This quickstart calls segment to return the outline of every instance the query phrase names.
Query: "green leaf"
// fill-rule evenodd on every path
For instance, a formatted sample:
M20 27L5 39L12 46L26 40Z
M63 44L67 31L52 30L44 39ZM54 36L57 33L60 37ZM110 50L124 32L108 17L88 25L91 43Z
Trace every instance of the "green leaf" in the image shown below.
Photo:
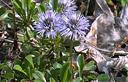
M85 64L84 61L84 57L80 54L77 58L77 64L79 71L80 75L81 75Z
M24 20L26 20L26 9L24 9L23 0L22 1L20 0L13 0L13 4L15 8L16 11L20 17Z
M70 68L69 70L68 68L68 73L66 82L71 82L72 76L72 68Z
M13 0L13 4L15 4L15 7L18 8L22 9L22 4L20 0Z
M19 82L26 82L26 79L23 79Z
M37 15L38 11L36 8L36 4L32 2L30 8L29 12L30 12L28 16L29 18L29 19L35 15Z
M53 0L52 5L54 10L57 10L58 6L58 0Z
M34 10L36 6L36 3L33 3L32 1L30 8L31 11L35 11Z
M96 75L94 74L89 74L87 77L88 80L96 80Z
M32 2L31 4L32 1L30 0L25 0L27 1L28 9L28 11L31 7Z
M81 77L77 77L77 78L72 81L75 82L81 82L82 80L82 78Z
M21 1L23 9L26 10L27 5L26 1L28 0L22 0L22 3Z
M6 11L6 9L2 7L0 9L0 16L4 14Z
M4 79L0 82L8 82L7 79Z
M52 78L50 78L50 82L57 82Z
M7 79L15 78L14 77L14 73L7 73L3 75L1 76Z
M0 70L2 70L6 65L5 66L3 62L1 65L0 63Z
M22 0L22 5L24 10L27 10L25 9L29 10L31 6L31 0Z
M51 77L55 79L57 82L59 75L60 77L60 69L57 69L51 68L51 70L47 70L47 72L50 76L51 74Z
M16 6L16 4L14 4L16 12L17 12L20 17L25 19L25 11L22 9Z
M53 64L53 66L55 69L60 68L62 68L62 65L56 62L56 63Z
M27 22L31 19L31 15L33 8L30 7L35 7L35 5L30 1L32 0L22 0L22 2L23 8L26 14L25 13L26 17L26 22Z
M3 20L8 17L8 13L7 12L5 13L4 14L0 16L0 20Z
M70 64L71 63L65 63L62 68L61 71L61 76L60 74L61 82L66 82L66 81L68 77L66 76L68 76L68 72Z
M31 29L27 27L27 32L30 38L33 38L34 37L34 33Z
M7 16L8 18L8 13L5 8L0 8L0 20L4 20Z
M106 74L101 74L96 78L100 81L108 81L110 79L108 75Z
M34 67L32 56L33 58L34 56L34 55L29 55L24 58L32 65L33 69Z
M13 68L13 69L18 71L26 75L27 77L27 74L22 68L20 65L15 65Z
M124 7L127 3L128 5L128 0L121 0L121 3Z
M39 79L35 79L34 82L45 82Z
M45 12L46 8L45 10L45 4L43 3L41 3L39 7L41 11L41 12Z
M93 70L97 67L96 66L94 61L90 61L89 63L85 64L85 65L83 70Z
M46 80L44 76L44 73L41 72L37 70L33 73L33 76L34 78L42 81L42 82L46 82Z

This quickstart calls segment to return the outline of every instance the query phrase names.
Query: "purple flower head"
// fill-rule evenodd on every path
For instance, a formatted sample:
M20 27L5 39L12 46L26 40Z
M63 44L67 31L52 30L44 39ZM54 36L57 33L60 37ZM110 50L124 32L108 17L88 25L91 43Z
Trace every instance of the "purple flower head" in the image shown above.
M62 7L62 12L60 13L65 14L73 14L74 12L74 10L75 12L77 7L74 0L59 0L58 4L59 4L60 7Z
M88 22L87 18L83 17L85 16L74 14L66 16L64 14L63 19L64 21L65 19L66 25L67 26L65 26L60 29L60 34L65 37L67 37L74 40L79 40L79 38L86 35L88 30L90 29L88 29L89 27L89 20Z
M38 22L35 27L35 29L37 32L38 33L43 36L46 37L47 37L50 38L48 37L55 38L56 36L60 26L63 27L64 25L62 24L64 24L62 19L61 19L59 14L58 14L53 11L49 10L50 11L46 11L46 12L41 14Z

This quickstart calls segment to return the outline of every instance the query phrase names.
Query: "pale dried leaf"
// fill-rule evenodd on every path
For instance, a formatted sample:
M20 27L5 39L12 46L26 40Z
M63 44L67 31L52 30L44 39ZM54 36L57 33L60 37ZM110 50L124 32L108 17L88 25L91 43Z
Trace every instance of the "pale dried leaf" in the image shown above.
M125 64L128 64L128 56L119 56L119 58L111 58L111 60L106 61L106 66L110 68L112 68L116 70L120 70L124 68Z

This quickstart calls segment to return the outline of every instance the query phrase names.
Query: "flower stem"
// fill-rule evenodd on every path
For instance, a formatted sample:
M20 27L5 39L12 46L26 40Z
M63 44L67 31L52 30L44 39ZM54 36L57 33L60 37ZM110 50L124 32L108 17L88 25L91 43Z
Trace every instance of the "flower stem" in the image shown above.
M71 39L70 45L70 49L69 53L70 57L70 60L71 72L73 74L72 61L73 52L72 51L73 45L73 41ZM72 81L72 78L71 79Z
M57 58L61 57L60 56L60 52L59 48L60 44L60 39L58 34L54 41L55 47L55 51L57 55Z

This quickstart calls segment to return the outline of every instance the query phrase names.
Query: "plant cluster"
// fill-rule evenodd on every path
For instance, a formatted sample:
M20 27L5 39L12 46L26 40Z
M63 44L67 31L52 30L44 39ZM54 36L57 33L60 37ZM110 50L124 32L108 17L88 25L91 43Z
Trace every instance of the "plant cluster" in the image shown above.
M127 77L127 73L128 65L127 67L128 60L127 56L120 56L121 52L115 52L109 51L114 48L109 45L110 49L108 49L108 43L112 44L117 42L118 37L124 40L125 44L124 45L127 51L127 42L128 40L126 36L128 32L126 23L128 23L127 19L128 15L126 15L127 7L125 3L127 0L120 1L125 11L123 12L126 14L122 14L119 21L123 21L120 25L121 29L119 29L119 33L114 30L117 30L114 25L117 25L113 21L114 16L107 5L105 0L95 0L98 6L96 8L95 13L95 17L93 20L87 16L91 9L90 10L89 4L94 0L85 0L85 3L83 0L77 1L79 0L39 0L40 2L39 4L37 0L0 0L0 59L0 82L107 82L117 80L114 76L118 75L122 71L121 75ZM111 54L119 54L119 57L113 58L110 56L104 56L100 51ZM108 4L114 4L111 0L107 0ZM102 27L110 27L113 26L107 30L102 29ZM106 49L101 49L104 44ZM120 34L120 30L122 31L122 35ZM106 36L102 37L102 35L106 34ZM100 43L102 45L95 46ZM82 5L78 6L79 2ZM109 30L110 34L106 33ZM123 54L128 54L125 51ZM102 38L107 38L104 40ZM86 1L87 3L85 7ZM100 30L97 28L101 28ZM101 34L101 36L98 35Z

